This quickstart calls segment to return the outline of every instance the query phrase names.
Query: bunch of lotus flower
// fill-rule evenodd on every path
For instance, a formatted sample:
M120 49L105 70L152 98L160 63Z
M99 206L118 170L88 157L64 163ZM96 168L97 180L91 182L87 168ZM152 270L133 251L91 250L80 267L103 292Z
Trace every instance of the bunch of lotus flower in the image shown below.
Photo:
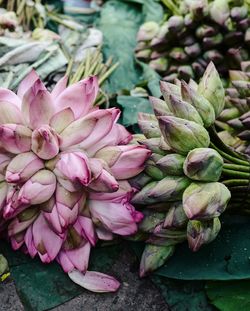
M219 132L220 137L237 150L246 154L250 155L250 61L246 61L241 63L241 71L237 70L230 70L229 75L231 84L229 88L226 89L226 103L225 108L220 115L217 122L217 126L223 130L220 134Z
M139 117L139 126L144 135L137 137L139 143L147 146L153 152L146 164L145 172L130 180L132 186L140 190L132 199L133 203L144 209L145 217L139 226L142 234L137 236L146 240L146 245L141 261L140 274L143 276L162 265L173 253L176 244L187 240L191 250L196 251L204 244L209 243L215 239L221 228L220 215L226 210L229 200L231 204L229 209L239 208L243 209L244 204L249 205L249 198L242 204L242 198L249 192L250 163L245 156L237 153L221 141L215 130L214 125L216 119L224 108L225 94L219 75L214 65L210 62L198 86L193 80L188 84L184 81L177 81L177 85L162 81L160 86L164 100L152 97L150 98L155 115L142 113Z
M0 178L0 227L1 237L6 237L15 250L20 249L32 257L39 256L42 262L48 263L54 260L58 261L65 272L69 272L72 278L86 288L95 291L115 291L120 285L115 279L98 273L87 271L91 248L95 246L98 240L110 241L117 236L128 236L137 232L137 224L143 217L142 213L135 210L130 201L135 191L126 180L143 171L145 160L152 154L146 147L129 144L133 136L123 126L117 123L120 113L117 108L101 109L93 106L98 92L98 79L93 76L67 87L67 76L61 79L50 94L34 70L21 83L16 94L7 89L0 88Z
M210 61L215 63L220 74L227 77L228 69L240 69L240 61L246 61L249 57L250 31L250 19L248 15L248 6L244 5L244 1L237 1L237 3L227 0L184 0L179 3L180 6L179 11L160 24L152 21L147 22L140 27L137 37L138 43L136 49L136 54L137 58L147 62L153 68L163 76L165 81L172 82L176 78L183 79L187 81L191 78L196 79L201 77Z

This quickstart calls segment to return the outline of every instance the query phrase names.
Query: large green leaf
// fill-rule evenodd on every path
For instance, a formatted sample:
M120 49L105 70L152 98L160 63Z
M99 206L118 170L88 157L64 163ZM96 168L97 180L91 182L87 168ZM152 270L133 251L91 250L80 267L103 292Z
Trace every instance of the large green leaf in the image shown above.
M211 311L215 309L210 305L205 293L204 288L204 282L200 281L186 281L170 279L156 276L153 276L151 279L160 290L164 298L168 304L171 311Z
M242 280L238 281L216 282L208 282L206 286L206 292L212 304L216 306L219 310L224 311L234 311L239 309L242 311L250 311L250 280Z
M142 21L141 4L123 2L112 0L107 2L106 2L102 9L100 19L98 23L98 28L103 32L104 38L104 44L103 49L105 57L113 56L114 60L119 62L119 66L112 75L109 80L108 92L115 93L123 89L132 89L138 82L140 75L136 66L134 58L134 51L136 44L136 36L139 26Z
M7 243L0 241L0 252L7 258L10 267L11 275L15 282L17 291L21 300L25 307L25 310L40 311L50 309L67 301L82 293L83 289L71 281L58 264L54 263L47 265L41 263L39 259L32 259L19 251L12 251ZM107 246L109 247L97 248L92 251L90 262L91 262L90 269L105 272L110 268L119 254L122 246Z
M129 126L136 125L138 122L138 112L152 113L152 109L151 104L150 104L148 99L143 97L137 97L121 95L117 97L117 100L118 104L122 107L123 111L122 118L122 124L127 127Z
M188 248L186 243L177 247L176 253L173 256L165 265L156 272L157 275L178 279L191 280L228 280L245 279L250 278L250 218L241 216L229 215L222 220L222 229L215 241L203 247L196 253L191 252Z

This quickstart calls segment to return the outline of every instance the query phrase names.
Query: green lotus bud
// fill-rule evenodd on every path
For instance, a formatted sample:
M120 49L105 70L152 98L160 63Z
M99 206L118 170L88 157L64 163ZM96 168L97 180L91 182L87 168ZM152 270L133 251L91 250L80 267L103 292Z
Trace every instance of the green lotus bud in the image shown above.
M210 50L206 52L203 55L204 59L207 61L211 61L216 64L220 64L223 61L224 57L223 55L216 50Z
M197 123L201 125L203 125L203 122L197 110L190 104L180 99L174 95L170 95L169 97L169 101L167 103L170 110L174 115L175 116L180 118L183 119L189 120Z
M224 131L222 131L218 133L219 138L227 145L234 147L234 148L238 146L240 143L241 142L239 138L238 137L231 134L226 130Z
M153 198L149 197L149 195L154 188L157 184L159 182L153 181L152 181L142 188L142 190L135 194L131 201L134 204L144 205L148 204L152 204L156 203L156 200Z
M160 89L164 99L166 102L167 104L169 101L169 97L170 95L174 95L179 98L181 99L181 92L180 87L174 84L168 82L162 81L160 81Z
M186 189L183 194L183 208L188 218L193 220L194 219L204 220L213 218L219 216L226 208L227 204L231 197L230 191L228 189L224 184L217 182L201 183L203 182L192 182Z
M131 186L137 189L140 189L150 182L152 179L151 177L146 174L146 173L143 172L141 173L130 179L129 178L129 182Z
M147 138L154 138L159 137L161 136L161 132L160 132L157 120L154 115L143 113L139 113L138 118L138 124L142 132L146 137Z
M244 131L239 134L238 135L239 138L243 140L250 140L250 130L246 130Z
M156 162L157 166L163 171L169 175L180 176L184 175L183 174L183 166L185 159L185 157L181 155L177 154L168 154L160 159L160 160Z
M158 116L173 115L173 114L168 107L168 106L165 101L162 100L155 97L149 97L150 102L154 110L155 115Z
M230 14L230 8L229 10L228 0L213 0L210 7L210 17L218 24L223 26L228 18Z
M144 50L140 50L135 53L136 57L139 59L150 59L150 58L152 51L151 49L142 49Z
M167 70L168 66L168 60L165 58L162 57L157 59L152 60L149 62L149 66L153 69L160 72L165 72Z
M239 21L247 17L248 11L246 6L243 6L239 7L233 7L231 10L231 16L233 20L238 21Z
M211 36L207 37L204 37L202 41L202 45L204 50L210 49L214 48L223 42L223 35L220 33L219 33L214 36L210 37ZM207 52L209 52L208 50Z
M241 62L241 67L242 71L247 72L249 72L250 70L250 61L245 61Z
M208 147L210 143L210 138L208 133L205 128L198 124L194 122L174 117L170 116L164 117L159 117L159 122L160 128L164 138L169 146L176 152L180 154L187 154L190 150L201 147Z
M160 28L159 24L153 21L149 21L141 25L137 35L137 41L148 41L154 38L157 34Z
M189 56L193 58L197 58L196 57L201 54L201 48L199 44L197 43L195 43L189 46L186 46L184 49L185 53Z
M167 260L169 258L173 255L174 251L174 246L160 246L148 244L146 244L141 260L140 265L140 277L143 277L150 273L154 271L163 265Z
M184 79L182 80L188 81L192 78L194 78L194 73L192 67L189 65L183 65L178 67L178 78L180 79Z
M169 53L169 57L173 59L178 62L182 63L188 61L189 58L187 54L185 53L183 48L176 47L176 48L171 49L171 51Z
M250 97L250 82L246 81L232 81L233 86L236 88L240 95L240 96L245 97Z
M160 145L161 143L161 139L159 136L158 138L142 139L138 140L139 143L142 144L146 145L148 149L150 149L152 152L163 155L165 154L165 151L161 149Z
M217 151L213 149L209 148L196 148L188 153L184 163L183 168L185 175L191 179L199 181L218 181L221 175L223 167L223 159Z
M203 121L206 128L214 124L215 120L215 113L213 108L209 101L204 97L196 92L193 88L183 81L182 80L181 86L181 90L183 99L193 105L196 109L200 115Z
M199 26L196 30L196 35L198 39L203 39L204 37L208 37L213 36L217 34L217 28L212 26L206 25L201 25L203 26Z
M177 230L178 229L173 228L169 229L163 227L163 223L155 227L155 228L152 235L149 237L150 241L153 241L153 238L161 238L166 239L165 244L160 244L161 243L163 243L162 241L155 239L156 243L155 243L151 243L151 244L164 245L174 245L184 241L185 239L186 241L186 228L182 229L181 228ZM158 244L157 243L159 242L159 244Z
M222 81L221 81L218 73L213 63L211 62L210 62L199 84L198 89L198 93L203 96L210 102L214 109L216 118L219 114L220 114L224 107L225 97L225 93L223 88Z
M249 79L248 75L244 72L239 70L229 70L229 75L230 81L238 80L243 81L248 81Z
M175 16L171 16L168 20L168 27L169 31L174 33L178 32L182 30L184 25L184 20L182 16L181 16L173 15Z
M206 221L191 220L188 222L187 229L187 238L189 246L190 249L195 252L199 250L199 249L203 244L207 244L213 241L217 236L221 228L221 226L219 218L213 218L213 219Z
M232 119L237 118L241 115L240 111L235 107L231 107L233 108L228 108L223 110L221 113L219 117L219 120L223 121L227 121Z
M157 225L158 225L164 221L165 217L165 213L154 212L145 210L146 211L143 211L144 216L143 220L139 223L139 230L146 232L152 233Z
M175 202L172 207L171 207L167 213L163 226L165 228L178 228L183 226L186 224L188 219L183 209L182 202Z
M166 176L166 174L156 166L155 162L150 159L148 160L147 161L145 167L145 172L151 177L155 180L160 180Z
M155 202L169 201L173 201L181 199L184 191L190 184L191 182L187 177L171 176L167 176L156 184L148 193L148 197L155 200Z

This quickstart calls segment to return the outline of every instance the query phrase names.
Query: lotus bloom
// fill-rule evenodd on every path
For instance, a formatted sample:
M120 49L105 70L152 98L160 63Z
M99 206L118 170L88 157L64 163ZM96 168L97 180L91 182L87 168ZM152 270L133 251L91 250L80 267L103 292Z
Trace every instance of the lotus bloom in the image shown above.
M68 87L66 76L59 81L52 92L48 92L36 73L32 71L20 84L17 95L7 89L0 89L0 132L1 136L0 147L0 224L6 227L13 249L21 248L33 257L38 255L45 264L57 259L66 272L79 271L87 288L98 291L108 291L104 278L94 272L87 272L90 252L98 240L111 240L116 235L131 235L137 231L137 223L144 217L129 203L135 191L125 180L135 176L143 171L145 162L151 153L146 147L135 145L127 145L133 138L122 125L117 124L120 112L117 108L101 109L93 106L99 89L96 77L90 77ZM110 292L118 288L117 282L110 279Z

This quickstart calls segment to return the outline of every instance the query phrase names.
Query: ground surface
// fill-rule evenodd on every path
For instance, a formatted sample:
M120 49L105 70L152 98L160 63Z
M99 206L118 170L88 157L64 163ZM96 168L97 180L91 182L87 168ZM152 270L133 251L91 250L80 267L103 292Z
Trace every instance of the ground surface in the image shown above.
M125 251L120 255L120 259L112 268L112 274L122 281L122 286L117 294L95 294L86 291L80 296L60 306L53 309L53 311L82 311L86 310L91 311L148 311L168 311L169 309L166 303L158 290L150 280L148 279L139 280L137 273L138 269L135 265L135 261L132 254L126 251ZM14 282L10 280L8 282L0 285L0 311L22 311L24 308L16 293Z

